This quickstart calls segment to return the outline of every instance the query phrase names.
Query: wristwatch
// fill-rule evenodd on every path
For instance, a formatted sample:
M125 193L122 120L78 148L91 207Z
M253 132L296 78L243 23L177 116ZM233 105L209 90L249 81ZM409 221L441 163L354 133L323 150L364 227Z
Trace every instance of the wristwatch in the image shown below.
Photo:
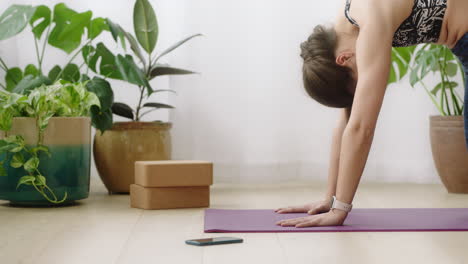
M352 208L352 204L348 204L340 201L336 199L336 196L333 196L333 199L331 203L331 207L330 210L334 208L348 212L350 212Z

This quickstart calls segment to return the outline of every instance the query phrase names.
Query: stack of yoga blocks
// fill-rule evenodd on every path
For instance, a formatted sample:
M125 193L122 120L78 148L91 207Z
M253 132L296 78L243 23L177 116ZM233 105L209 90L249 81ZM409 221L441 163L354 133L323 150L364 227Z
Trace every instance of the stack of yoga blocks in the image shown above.
M135 161L135 183L130 186L131 207L145 209L193 208L198 207L209 207L210 199L210 192L209 188L213 181L213 166L212 162L196 160L161 160L157 161Z

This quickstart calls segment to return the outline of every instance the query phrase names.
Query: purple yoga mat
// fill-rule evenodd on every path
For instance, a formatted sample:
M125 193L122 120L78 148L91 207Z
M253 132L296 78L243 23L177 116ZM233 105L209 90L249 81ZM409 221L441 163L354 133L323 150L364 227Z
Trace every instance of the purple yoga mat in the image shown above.
M285 213L281 214L274 212L274 209L249 209L245 210L211 209L205 209L205 221L204 232L207 233L241 233L259 232L263 233L278 232L336 232L395 231L468 231L468 208L377 208L354 208L348 215L342 226L297 227L291 226L284 227L274 224L280 220L307 216L307 213Z

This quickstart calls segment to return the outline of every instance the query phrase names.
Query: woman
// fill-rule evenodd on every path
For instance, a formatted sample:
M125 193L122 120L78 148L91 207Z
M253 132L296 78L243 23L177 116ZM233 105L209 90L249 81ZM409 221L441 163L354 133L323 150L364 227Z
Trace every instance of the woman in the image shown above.
M342 225L351 209L354 196L368 156L389 76L392 46L408 46L423 43L433 43L448 46L462 63L467 77L468 69L468 0L351 0L344 0L332 28L317 25L308 40L301 44L301 56L304 60L303 71L304 85L309 95L322 104L343 109L333 135L327 193L324 200L297 206L292 206L275 209L276 213L287 213L308 212L309 216L278 221L276 225L301 227ZM468 78L466 78L465 91L465 132L468 146L467 110L468 96Z

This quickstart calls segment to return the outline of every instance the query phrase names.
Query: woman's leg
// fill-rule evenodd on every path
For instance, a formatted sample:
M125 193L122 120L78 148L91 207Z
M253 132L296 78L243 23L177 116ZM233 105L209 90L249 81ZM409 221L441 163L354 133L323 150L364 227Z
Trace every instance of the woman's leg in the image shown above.
M465 142L468 150L468 32L467 31L462 37L456 44L454 48L450 50L458 57L463 66L465 78L465 82L464 109L464 113L463 111L464 119Z

